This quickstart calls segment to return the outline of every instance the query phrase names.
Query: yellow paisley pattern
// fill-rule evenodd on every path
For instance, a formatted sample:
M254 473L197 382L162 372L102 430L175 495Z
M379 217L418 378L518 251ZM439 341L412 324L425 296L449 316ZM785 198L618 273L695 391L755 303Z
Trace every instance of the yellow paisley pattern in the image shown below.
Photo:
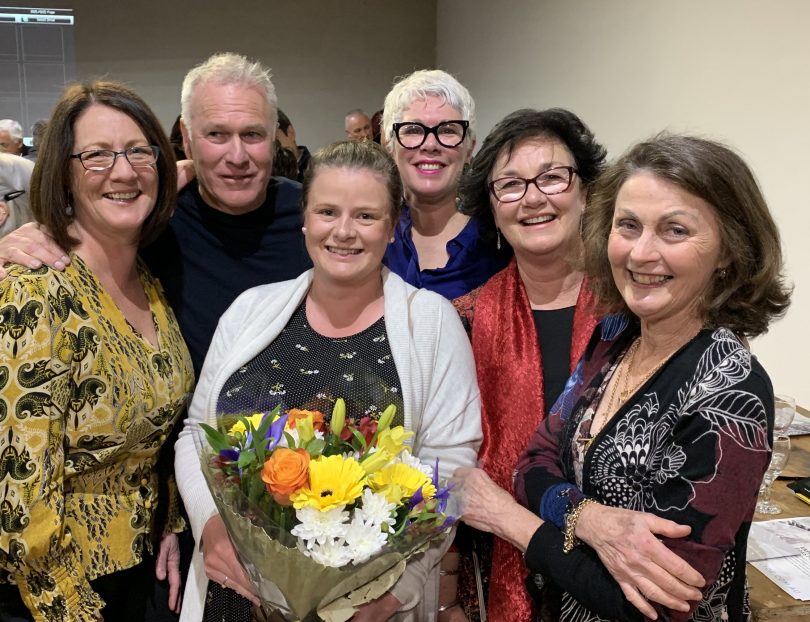
M103 603L87 582L99 577L140 563L144 549L151 549L150 533L158 495L158 478L155 466L161 446L187 404L193 384L192 364L175 318L156 279L139 263L138 270L153 313L160 346L156 350L130 325L87 266L76 255L63 273L44 268L33 270L15 266L0 284L0 582L15 583L36 621L94 620ZM178 531L183 523L170 509L170 529Z

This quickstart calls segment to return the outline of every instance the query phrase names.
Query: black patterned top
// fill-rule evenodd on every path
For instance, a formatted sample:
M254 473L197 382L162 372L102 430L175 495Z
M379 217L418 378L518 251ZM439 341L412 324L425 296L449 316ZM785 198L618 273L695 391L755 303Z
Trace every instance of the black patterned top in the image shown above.
M321 411L329 419L335 399L345 399L347 416L357 420L366 416L376 420L390 403L398 408L392 425L403 425L403 404L399 378L391 352L383 317L365 330L347 337L337 338L326 337L313 330L306 318L305 303L301 304L277 338L225 382L217 406L218 413L236 413L266 411L280 404L284 409L295 408Z
M705 329L683 347L629 399L605 425L582 453L583 439L590 435L590 423L612 374L638 333L638 329L613 316L604 319L551 415L540 425L517 467L516 491L524 503L546 520L534 536L524 556L530 569L549 578L563 590L560 621L593 622L606 619L636 620L643 616L630 604L590 547L582 546L567 554L561 553L565 515L583 494L610 506L646 512L692 527L689 536L677 539L661 538L665 545L701 573L706 581L701 602L690 602L690 612L673 611L654 604L662 619L681 621L749 620L750 616L745 577L746 542L759 486L769 461L774 409L772 385L764 369L732 332L723 328Z

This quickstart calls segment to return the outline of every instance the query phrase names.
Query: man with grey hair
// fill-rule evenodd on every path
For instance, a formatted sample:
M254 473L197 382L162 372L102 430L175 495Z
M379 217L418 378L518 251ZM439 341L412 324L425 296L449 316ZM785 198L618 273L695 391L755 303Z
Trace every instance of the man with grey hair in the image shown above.
M26 155L27 150L23 142L23 131L22 127L17 121L10 119L0 120L0 153L7 153L13 155L22 156Z
M367 140L373 140L373 135L372 128L370 119L366 113L360 109L355 109L346 113L345 120L345 128L346 134L349 139L358 141Z

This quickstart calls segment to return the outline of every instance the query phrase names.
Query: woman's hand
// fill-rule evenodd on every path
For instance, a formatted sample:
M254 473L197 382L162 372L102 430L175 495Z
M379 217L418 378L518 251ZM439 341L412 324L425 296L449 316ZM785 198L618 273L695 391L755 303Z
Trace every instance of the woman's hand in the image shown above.
M169 588L168 605L169 609L176 614L179 614L181 606L181 592L180 555L178 538L176 534L164 534L161 539L158 556L156 560L155 571L158 580L168 579Z
M368 603L361 605L358 609L357 613L351 618L352 622L382 622L388 619L397 612L402 603L388 591L384 595Z
M196 175L193 160L188 159L177 161L176 165L177 167L177 188L178 192L184 188L188 184L195 179Z
M258 606L260 602L254 592L254 588L238 558L222 518L217 513L207 521L203 529L202 538L202 546L206 574L209 578L225 587L235 591Z
M689 611L689 601L700 600L705 582L703 576L681 558L666 547L656 536L681 539L690 533L692 528L646 513L596 504L590 504L583 509L576 526L576 536L594 549L602 562L620 586L627 599L647 617L655 618L656 614L649 601L653 601L673 610Z
M498 486L482 469L462 467L455 470L452 481L461 496L461 519L467 524L479 530L489 532L510 542L522 551L525 551L534 533L543 523L541 519L519 504L510 493Z
M28 222L0 239L0 265L7 263L15 263L35 269L45 264L57 270L63 270L71 261L63 249L58 246L45 228L34 222ZM0 266L0 279L5 278L7 272Z

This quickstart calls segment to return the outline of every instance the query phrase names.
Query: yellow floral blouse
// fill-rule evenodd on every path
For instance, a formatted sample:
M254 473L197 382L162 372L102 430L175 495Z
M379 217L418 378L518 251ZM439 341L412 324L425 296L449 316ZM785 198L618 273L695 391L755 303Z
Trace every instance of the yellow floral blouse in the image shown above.
M155 466L161 446L186 405L194 382L190 358L175 318L156 279L139 262L138 269L153 314L160 346L156 349L131 326L88 267L74 254L70 266L62 273L44 267L36 270L14 267L0 286L0 582L15 583L35 620L51 621L67 619L94 621L103 603L88 581L136 565L151 545L149 536L157 503L158 478ZM175 521L168 529L179 530L177 514L169 510Z

